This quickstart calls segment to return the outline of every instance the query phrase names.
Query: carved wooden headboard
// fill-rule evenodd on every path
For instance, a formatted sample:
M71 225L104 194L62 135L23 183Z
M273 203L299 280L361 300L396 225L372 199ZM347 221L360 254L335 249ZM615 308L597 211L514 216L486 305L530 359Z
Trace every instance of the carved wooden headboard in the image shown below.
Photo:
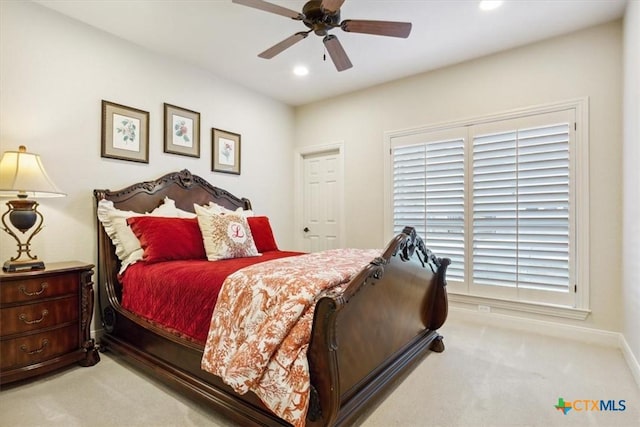
M209 182L185 169L179 172L169 173L155 180L137 183L117 191L105 190L93 190L97 202L102 199L111 200L116 208L122 210L130 210L143 213L150 211L159 206L164 198L168 197L175 200L177 208L193 212L193 203L205 205L212 201L233 210L239 207L250 210L251 206L249 199L238 198L225 190L212 186Z
M214 186L202 178L185 169L181 171L167 174L155 180L137 183L119 190L98 189L94 190L96 204L103 199L112 201L116 209L143 213L151 211L160 205L167 196L174 201L179 209L194 212L193 204L205 205L212 201L233 211L239 207L246 209L252 209L249 199L237 197L227 191ZM115 253L115 248L100 222L96 218L98 243L98 277L100 290L110 288L110 295L115 295L118 305L121 300L121 286L118 280L118 274L120 263ZM107 297L100 292L100 298Z

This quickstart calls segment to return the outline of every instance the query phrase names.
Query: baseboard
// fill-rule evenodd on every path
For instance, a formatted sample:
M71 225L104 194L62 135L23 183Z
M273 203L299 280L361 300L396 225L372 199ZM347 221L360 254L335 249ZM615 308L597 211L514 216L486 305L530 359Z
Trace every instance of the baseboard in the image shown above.
M101 326L100 328L90 330L91 337L94 338L97 342L104 334L104 330Z
M614 348L620 348L620 340L622 336L620 333L566 324L529 318L517 317L499 313L485 313L457 307L449 306L449 313L450 317L473 322L545 335L565 339L572 339L582 342L601 345Z
M624 336L625 335L620 334L620 339L619 346L627 363L638 386L640 389L640 364L638 360L633 353L629 345Z

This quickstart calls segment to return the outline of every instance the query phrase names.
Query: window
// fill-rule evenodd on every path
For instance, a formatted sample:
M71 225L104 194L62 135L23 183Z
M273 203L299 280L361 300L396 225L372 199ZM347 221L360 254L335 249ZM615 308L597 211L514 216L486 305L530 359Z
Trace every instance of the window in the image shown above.
M582 118L583 104L578 102L567 105L539 108L442 126L388 134L391 188L388 195L393 232L398 233L406 226L413 226L437 256L450 258L452 262L447 273L450 292L479 297L539 304L552 304L584 309L587 305L586 272L577 268L587 261L588 248L584 238L579 248L577 236L586 236L588 217L588 206L587 179L578 180L585 172L577 173L586 156L586 137L578 145L577 130L586 128Z

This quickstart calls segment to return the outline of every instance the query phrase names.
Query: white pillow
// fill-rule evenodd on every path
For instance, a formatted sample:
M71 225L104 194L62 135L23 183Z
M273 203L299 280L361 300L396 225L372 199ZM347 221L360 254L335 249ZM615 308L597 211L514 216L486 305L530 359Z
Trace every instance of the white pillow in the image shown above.
M164 206L169 206L173 208L177 212L177 216L180 218L196 218L196 214L192 212L186 211L182 209L176 207L175 202L174 200L169 198L170 197L165 197L163 201L163 204L158 207L159 208L163 207Z
M254 216L254 212L251 210L244 210L243 208L239 207L234 211L215 203L215 202L211 201L207 206L201 206L212 213L221 214L240 214L246 217L250 217Z
M257 250L248 222L244 216L234 213L225 213L221 214L213 213L209 210L198 205L194 205L198 220L198 223L201 231L207 259L213 261L224 259L258 256L262 255Z
M165 197L162 203L150 213L149 212L145 213L147 215L169 217L177 217L180 213L180 209L177 208L174 200L170 199L169 197ZM181 211L187 213L189 212L183 211Z
M116 254L121 262L121 267L119 273L122 274L128 266L142 259L143 255L143 251L139 241L126 222L127 218L146 215L165 217L176 217L180 216L173 200L165 198L164 203L159 206L150 213L142 214L132 211L124 211L116 209L111 201L102 199L98 202L97 215L105 230L111 239L116 249Z
M179 218L187 218L189 219L196 218L197 215L195 213L183 210L179 208L176 208L178 215Z

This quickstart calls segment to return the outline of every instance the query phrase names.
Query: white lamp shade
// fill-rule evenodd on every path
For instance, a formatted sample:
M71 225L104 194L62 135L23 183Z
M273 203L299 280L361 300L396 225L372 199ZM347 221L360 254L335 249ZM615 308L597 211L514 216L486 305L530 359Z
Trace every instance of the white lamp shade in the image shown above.
M60 191L47 174L43 166L39 155L26 152L25 146L20 146L19 151L6 151L3 155L0 161L0 197L15 197L19 195L31 197L61 197L67 195Z

